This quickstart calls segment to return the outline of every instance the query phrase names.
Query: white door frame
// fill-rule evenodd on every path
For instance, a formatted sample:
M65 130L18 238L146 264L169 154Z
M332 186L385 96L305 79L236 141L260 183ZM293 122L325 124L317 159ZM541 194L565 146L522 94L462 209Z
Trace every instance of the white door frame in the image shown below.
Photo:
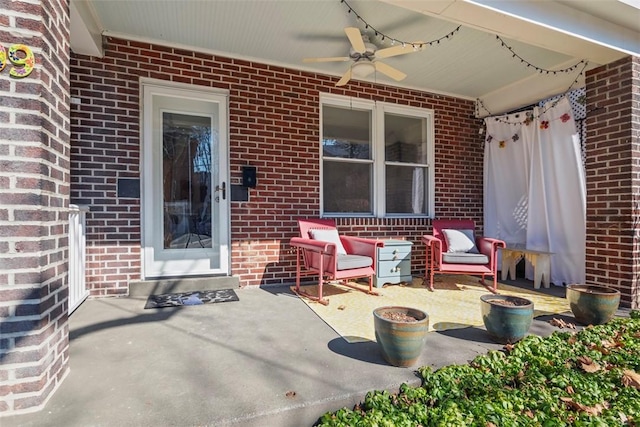
M184 84L178 84L155 79L140 79L141 119L141 215L142 273L143 279L188 276L230 275L230 207L228 121L228 91ZM218 104L218 143L217 180L213 175L211 184L212 198L217 197L218 215L212 217L212 229L216 234L219 245L215 248L165 249L162 244L164 213L162 187L163 180L162 169L162 148L157 139L158 129L154 129L154 125L157 121L154 103L169 98L176 98L176 105L183 106L193 101L193 105ZM214 193L214 189L225 189Z

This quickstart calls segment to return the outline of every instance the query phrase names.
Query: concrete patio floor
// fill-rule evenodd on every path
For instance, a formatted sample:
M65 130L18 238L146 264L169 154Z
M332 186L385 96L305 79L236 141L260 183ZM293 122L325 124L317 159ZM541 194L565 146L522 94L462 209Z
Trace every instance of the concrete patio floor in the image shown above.
M83 426L259 426L263 427L312 426L322 414L360 403L368 391L386 389L395 393L401 383L421 384L414 367L427 365L436 369L445 365L466 363L477 355L503 346L491 342L483 329L473 327L428 334L426 346L417 365L411 368L399 368L388 365L382 358L375 342L348 344L285 286L235 289L240 301L187 307L144 310L146 297L89 299L70 316L70 373L42 411L0 419L1 426ZM545 336L558 329L547 322L553 317L573 322L572 314L558 315L535 319L529 333ZM565 288L553 287L539 291L564 296ZM519 280L504 282L532 289L531 281Z

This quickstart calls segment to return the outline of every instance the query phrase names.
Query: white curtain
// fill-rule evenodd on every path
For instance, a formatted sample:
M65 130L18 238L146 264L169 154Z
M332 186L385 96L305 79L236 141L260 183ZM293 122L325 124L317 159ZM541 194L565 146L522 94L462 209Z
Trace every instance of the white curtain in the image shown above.
M579 139L569 101L564 97L530 111L485 119L487 133L485 147L484 170L484 213L485 235L502 239L511 244L523 244L530 249L552 252L550 281L557 285L585 282L586 204L585 173L581 158ZM528 269L527 278L532 279L532 272Z
M416 214L420 214L424 213L424 172L422 168L417 167L413 169L412 190L412 212Z

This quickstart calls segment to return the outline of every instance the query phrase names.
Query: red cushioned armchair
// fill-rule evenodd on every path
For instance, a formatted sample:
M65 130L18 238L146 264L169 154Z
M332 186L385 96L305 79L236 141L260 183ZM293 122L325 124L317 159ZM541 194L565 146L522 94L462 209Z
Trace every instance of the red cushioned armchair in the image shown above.
M438 273L445 274L464 274L481 276L481 283L485 286L485 276L493 276L493 286L490 290L497 293L497 268L498 248L507 246L502 240L475 235L475 225L473 220L459 220L433 220L433 235L423 235L422 240L427 246L426 257L426 271L429 276L429 289L433 291L434 274Z
M290 243L296 250L296 292L326 305L330 302L323 298L323 286L326 281L339 281L343 285L375 295L379 294L373 290L373 280L375 260L377 253L376 247L384 245L381 241L350 236L339 235L334 221L330 219L299 219L298 223L300 231L300 237L291 238ZM318 296L312 295L300 290L300 276L315 275L319 276L318 285ZM348 283L349 280L367 277L369 283L368 290Z

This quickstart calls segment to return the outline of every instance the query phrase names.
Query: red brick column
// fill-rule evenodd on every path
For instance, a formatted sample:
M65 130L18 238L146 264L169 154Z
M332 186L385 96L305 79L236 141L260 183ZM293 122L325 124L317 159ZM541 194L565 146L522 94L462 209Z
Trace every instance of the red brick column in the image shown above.
M6 49L15 44L24 44L35 53L35 68L26 78L10 76L12 65L9 61L0 73L0 384L0 416L41 409L68 372L67 271L68 255L69 155L69 13L67 0L45 0L38 2L0 1L0 44Z
M621 306L640 308L640 137L640 108L637 101L640 91L640 57L628 57L587 72L586 80L587 96L586 178L587 186L587 226L586 275L587 283L607 285L618 289L622 292Z

